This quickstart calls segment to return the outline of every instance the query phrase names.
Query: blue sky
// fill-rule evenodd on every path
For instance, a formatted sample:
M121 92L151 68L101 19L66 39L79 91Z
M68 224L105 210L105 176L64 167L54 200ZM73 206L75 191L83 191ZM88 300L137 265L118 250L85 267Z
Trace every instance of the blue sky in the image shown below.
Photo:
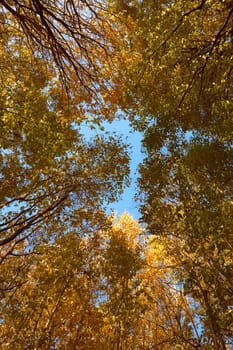
M128 121L123 119L119 120L115 120L111 123L104 122L102 124L106 132L115 133L121 135L124 141L130 145L129 154L131 159L130 163L131 179L131 183L130 187L126 188L120 200L109 205L108 210L109 213L115 211L117 215L121 215L125 211L129 212L134 218L139 218L139 213L137 209L137 204L134 199L134 194L135 196L137 186L136 182L137 176L137 170L138 164L142 161L143 157L141 150L141 144L142 134L138 132L134 132L130 126ZM92 136L96 134L97 132L101 134L103 132L89 129L91 128L84 125L81 129L84 134L87 138Z

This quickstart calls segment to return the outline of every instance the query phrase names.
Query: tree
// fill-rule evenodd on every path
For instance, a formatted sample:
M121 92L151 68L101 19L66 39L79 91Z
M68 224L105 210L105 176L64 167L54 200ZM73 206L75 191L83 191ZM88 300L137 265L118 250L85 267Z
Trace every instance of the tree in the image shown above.
M194 309L181 290L174 287L174 280L169 266L160 266L160 262L165 253L161 242L155 242L149 246L145 243L146 239L139 224L125 212L120 219L108 217L98 229L92 221L88 230L77 219L73 228L67 229L65 222L54 222L50 227L50 236L54 238L47 245L41 241L34 253L18 257L8 256L1 265L2 273L6 278L1 283L1 345L3 349L52 349L76 348L83 349L144 349L155 347L162 350L177 346L186 349L198 349L199 339L192 337L191 321L194 314Z
M137 111L141 117L137 124L138 128L143 127L156 117L156 124L163 129L166 125L175 132L176 127L181 127L184 131L191 130L208 130L214 133L221 131L229 142L232 136L230 128L232 105L230 92L232 87L232 66L231 61L232 49L231 45L232 31L231 25L232 9L231 2L201 1L186 2L182 0L177 0L172 4L168 1L156 1L156 7L153 1L133 2L128 6L126 1L115 1L119 14L123 37L120 50L124 60L128 60L126 66L122 63L121 67L124 71L121 78L125 75L124 85L129 89L122 89L122 105L126 107L127 111L132 111L132 118Z
M14 285L13 289L5 292L4 296L2 330L2 346L17 349L25 348L32 349L64 349L64 347L86 349L93 349L96 344L96 338L99 331L97 324L101 324L101 315L95 305L95 291L98 286L98 272L95 271L94 263L99 241L95 242L95 238L81 238L78 234L85 234L80 231L78 222L74 231L70 230L66 235L60 234L52 244L40 244L35 255L24 256L19 259L8 258L1 268L9 269L8 276L11 272L13 278L16 264L18 270L18 279L25 282L20 285ZM67 229L66 225L60 225L60 229ZM24 263L23 270L19 268Z
M13 251L17 245L24 239L31 238L33 233L35 237L40 235L40 230L45 231L43 224L48 225L53 218L57 220L66 220L79 212L81 218L85 220L90 212L102 212L101 206L108 201L115 199L128 174L128 157L121 140L117 140L110 136L105 138L101 136L86 142L79 130L79 125L85 117L76 109L72 108L68 100L62 93L61 87L49 65L36 55L30 56L29 51L21 44L25 41L20 37L5 34L2 40L2 50L0 56L1 67L5 68L1 72L0 126L2 131L0 140L1 176L0 198L1 202L1 235L0 244L4 247L2 251L2 258Z
M138 268L135 264L135 269L128 261L128 270L134 269L133 275L128 275L125 267L125 274L121 275L123 258L126 263L128 257L118 251L115 262L111 261L113 257L108 254L114 250L111 240L118 232L124 240L124 231L134 229L133 234L135 239L140 227L126 215L118 223L111 226L111 217L96 230L92 224L92 231L87 232L85 228L81 226L78 217L73 228L68 230L65 223L59 223L59 230L67 230L66 236L62 232L49 244L39 243L35 254L24 255L17 259L11 256L7 257L1 267L3 272L7 274L7 280L2 284L6 289L1 289L2 297L2 318L1 322L2 334L2 346L15 349L23 347L41 349L49 349L53 347L60 349L67 347L85 349L117 348L118 341L114 336L113 343L108 339L115 333L115 326L114 316L127 327L125 316L130 312L130 307L125 301L130 301L129 289L125 290L125 295L122 304L119 296L111 291L113 279L118 278L122 280L126 278L131 282ZM51 227L51 237L55 237L58 228L54 223ZM128 255L135 261L141 259L132 252L128 251ZM116 311L116 303L119 303L120 313ZM121 290L121 280L117 288ZM136 248L138 244L131 242ZM13 288L9 282L13 283ZM125 333L129 332L125 329Z
M88 90L96 99L98 91L97 85L102 84L99 74L100 61L102 56L107 62L110 49L106 33L110 29L106 13L106 9L103 2L90 0L86 1L63 1L55 0L51 1L41 0L23 0L17 1L13 0L9 1L2 0L0 3L1 7L1 24L3 32L12 26L16 27L18 31L26 38L31 50L35 51L42 57L46 56L53 60L60 72L62 78L68 89L72 74L76 76L80 89Z
M151 1L136 2L117 1L113 2L120 19L119 26L124 28L121 49L122 58L128 57L126 65L122 59L120 63L121 97L118 101L131 118L133 125L144 133L144 145L147 155L140 169L140 185L143 220L147 223L149 232L156 235L167 236L171 243L177 240L184 251L168 249L171 254L178 254L181 264L180 279L186 286L186 292L193 296L205 309L205 329L212 341L213 349L225 349L232 336L232 291L229 283L232 278L232 235L231 231L232 211L232 111L232 29L231 22L233 11L232 2L202 1L188 1L178 0L173 2L167 1L159 1L155 3Z
M140 278L140 270L144 267L143 256L143 246L139 235L143 232L138 223L126 213L123 213L120 219L115 223L111 229L107 231L107 242L105 250L103 254L104 260L102 273L105 279L103 288L104 294L103 302L100 304L103 309L103 313L107 320L105 327L108 331L105 347L114 350L137 348L137 342L135 339L135 328L141 316L142 317L145 306L139 301L141 292L138 292L141 283Z

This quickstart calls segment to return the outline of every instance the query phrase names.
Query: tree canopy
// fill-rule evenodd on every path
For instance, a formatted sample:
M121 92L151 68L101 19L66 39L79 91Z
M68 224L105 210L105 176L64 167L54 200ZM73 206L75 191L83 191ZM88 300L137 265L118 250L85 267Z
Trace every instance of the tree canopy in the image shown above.
M179 256L181 266L180 279L184 284L186 292L194 297L204 306L206 314L205 325L209 327L214 349L226 349L225 340L232 338L232 290L230 286L232 278L232 184L233 177L232 126L232 54L232 1L195 1L189 2L180 0L172 2L168 1L150 1L134 2L114 1L115 9L119 12L124 33L121 49L122 58L129 57L126 64L119 58L124 73L120 75L124 82L121 88L120 106L127 112L135 128L144 132L143 144L146 154L145 160L140 168L140 194L142 218L151 234L169 237L168 254ZM175 241L179 242L182 251L170 249Z
M84 349L139 350L202 349L229 350L233 344L233 291L232 287L233 271L233 200L232 196L233 178L233 92L232 0L156 1L149 0L67 1L1 0L0 5L0 227L0 242L1 348L6 349ZM127 145L119 135L98 134L89 140L82 133L81 124L88 122L94 128L99 128L103 120L111 121L120 114L129 120L133 129L142 132L143 138L144 161L140 164L137 196L141 214L140 224L125 212L120 218L106 214L106 206L117 199L129 182L129 157Z
M108 23L105 13L105 7L103 3L99 1L76 1L72 0L66 1L55 0L51 1L39 0L33 0L7 1L1 0L1 21L3 30L11 26L16 26L18 31L26 37L28 43L33 51L37 50L39 55L45 55L52 58L66 83L70 80L70 69L74 72L78 80L82 87L86 88L90 91L97 82L98 78L97 72L98 68L98 61L97 52L101 55L108 55L107 37L105 34Z

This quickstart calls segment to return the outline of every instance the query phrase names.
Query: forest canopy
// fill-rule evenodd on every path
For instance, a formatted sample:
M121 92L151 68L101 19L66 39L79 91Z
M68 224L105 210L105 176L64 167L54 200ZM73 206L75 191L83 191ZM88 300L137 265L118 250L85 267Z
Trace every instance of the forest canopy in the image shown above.
M47 349L146 350L197 349L230 350L233 345L233 235L232 231L233 213L233 44L233 1L205 0L143 1L111 0L107 1L45 0L1 0L0 5L0 291L1 349ZM138 190L135 196L141 214L140 223L125 212L120 217L107 213L108 204L117 200L130 182L130 158L128 146L119 133L114 135L103 132L89 139L83 134L81 126L85 124L96 130L103 127L101 122L114 120L120 117L127 119L133 129L142 133L144 160L139 166Z

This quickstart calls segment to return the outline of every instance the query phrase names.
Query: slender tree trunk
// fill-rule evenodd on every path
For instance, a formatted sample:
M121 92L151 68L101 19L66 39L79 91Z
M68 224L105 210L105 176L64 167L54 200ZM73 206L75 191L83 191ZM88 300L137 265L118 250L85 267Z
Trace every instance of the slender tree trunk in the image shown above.
M208 294L207 290L205 290L200 286L201 291L203 296L204 302L206 309L207 314L209 318L212 331L212 333L214 344L214 348L217 350L227 350L226 347L225 342L222 335L219 324L218 323L214 314L211 306L208 299Z

